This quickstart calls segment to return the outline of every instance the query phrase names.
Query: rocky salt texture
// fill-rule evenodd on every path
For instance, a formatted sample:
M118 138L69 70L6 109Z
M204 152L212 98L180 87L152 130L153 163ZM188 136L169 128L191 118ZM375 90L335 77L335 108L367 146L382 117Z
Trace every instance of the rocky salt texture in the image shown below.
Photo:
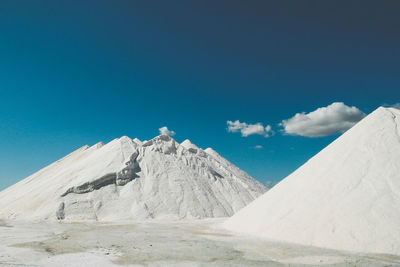
M133 140L127 137L116 139L107 144L99 143L91 147L85 146L77 150L0 193L0 218L77 221L93 220L98 221L125 221L149 219L173 219L219 217L231 216L266 191L265 187L222 157L212 149L202 150L186 139L181 145L169 136L161 135L149 141L142 142L137 139Z
M277 242L244 236L232 236L228 233L215 228L216 224L220 223L221 219L207 219L205 220L188 220L168 222L160 221L146 221L128 224L112 223L57 223L46 221L37 223L11 220L13 221L0 222L0 266L25 267L39 266L54 267L100 266L169 267L244 267L250 267L317 266L341 267L356 266L369 267L400 266L400 258L391 255L351 253L333 250Z
M392 108L385 108L381 107L362 120L298 169L266 193L226 221L224 225L227 229L238 232L295 243L329 248L376 253L400 254L400 110Z

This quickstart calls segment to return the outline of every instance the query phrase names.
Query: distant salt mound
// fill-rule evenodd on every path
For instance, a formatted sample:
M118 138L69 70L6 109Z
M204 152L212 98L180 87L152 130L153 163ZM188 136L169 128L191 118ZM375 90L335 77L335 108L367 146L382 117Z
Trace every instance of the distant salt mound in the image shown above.
M99 143L91 147L85 146L75 151L0 193L0 218L79 221L91 220L108 221L140 220L147 219L171 219L221 217L230 216L266 191L265 187L222 157L207 153L187 140L181 145L169 136L161 135L149 141L133 140L127 137L116 139L107 144Z
M302 244L336 249L379 253L400 254L400 110L381 107L362 120L293 173L255 201L226 221L224 225L227 229L258 236Z

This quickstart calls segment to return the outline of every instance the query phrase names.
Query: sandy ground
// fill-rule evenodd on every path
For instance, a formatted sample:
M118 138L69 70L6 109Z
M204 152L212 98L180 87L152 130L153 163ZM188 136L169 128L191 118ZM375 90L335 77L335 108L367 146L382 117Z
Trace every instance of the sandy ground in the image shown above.
M204 220L202 221L156 222L146 222L126 224L72 223L37 223L6 221L0 221L0 266L150 266L400 266L400 257L388 255L360 254L274 242L242 236L233 235L217 228L221 220Z

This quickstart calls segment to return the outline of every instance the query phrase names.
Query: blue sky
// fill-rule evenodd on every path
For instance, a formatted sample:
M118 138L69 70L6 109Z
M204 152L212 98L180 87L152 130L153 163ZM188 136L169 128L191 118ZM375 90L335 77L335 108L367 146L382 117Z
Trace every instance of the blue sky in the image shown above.
M202 148L211 147L260 181L279 181L336 138L338 134L316 137L308 137L282 133L282 126L277 125L301 112L311 112L336 102L342 102L367 114L381 105L400 103L400 22L399 1L239 1L0 1L0 189L14 183L83 145L109 141L124 135L141 139L150 139L158 134L158 128L165 126L176 132L175 139L180 142L188 138ZM270 125L275 134L269 137L258 134L242 137L240 132L227 132L227 120L250 124ZM264 148L253 149L258 145Z

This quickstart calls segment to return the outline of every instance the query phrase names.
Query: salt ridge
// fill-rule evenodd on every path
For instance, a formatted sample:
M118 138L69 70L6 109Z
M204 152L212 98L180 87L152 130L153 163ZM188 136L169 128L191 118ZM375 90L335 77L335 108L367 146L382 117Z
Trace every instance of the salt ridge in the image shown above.
M190 142L190 147L186 148L187 142L181 145L169 136L162 135L147 141L133 140L126 136L113 140L107 144L99 143L90 147L84 146L16 184L0 192L0 218L32 220L101 221L116 221L154 219L173 219L219 217L230 216L266 191L265 187L228 161L207 153Z

